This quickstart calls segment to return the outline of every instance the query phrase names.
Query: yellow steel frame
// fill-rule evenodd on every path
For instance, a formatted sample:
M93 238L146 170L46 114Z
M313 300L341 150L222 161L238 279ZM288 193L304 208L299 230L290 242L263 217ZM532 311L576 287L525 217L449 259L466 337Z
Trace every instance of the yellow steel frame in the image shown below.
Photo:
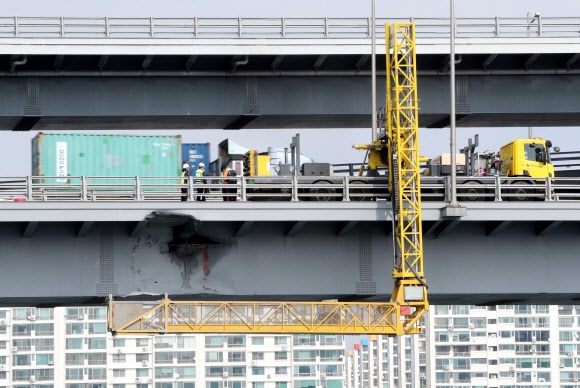
M386 92L387 90L386 136L371 144L354 146L356 148L369 150L369 169L375 169L379 165L385 165L383 150L387 150L394 218L395 252L395 263L393 274L395 285L390 301L385 303L297 302L181 302L165 299L153 306L130 302L109 302L109 329L117 334L200 333L224 332L247 333L328 333L400 335L421 333L421 318L428 309L427 288L424 278L421 223L420 178L418 147L418 103L416 79L415 30L413 23L386 24L387 62Z
M356 334L361 333L375 334L394 333L399 325L399 310L393 303L350 303L328 302L206 302L172 301L167 298L152 306L134 302L113 302L111 297L109 304L109 326L116 334L195 333L212 333L216 332L249 333L331 333ZM123 316L134 316L135 311L143 311L138 317L124 321Z
M428 309L427 288L424 278L420 185L418 107L416 63L415 28L414 23L397 23L385 26L387 47L386 84L387 101L386 126L389 145L389 170L395 229L395 264L392 277L396 280L393 300L402 303L410 298L405 294L414 294L414 301L410 303L415 309L413 313L406 321L407 332L420 332L415 325ZM417 294L423 295L418 299Z

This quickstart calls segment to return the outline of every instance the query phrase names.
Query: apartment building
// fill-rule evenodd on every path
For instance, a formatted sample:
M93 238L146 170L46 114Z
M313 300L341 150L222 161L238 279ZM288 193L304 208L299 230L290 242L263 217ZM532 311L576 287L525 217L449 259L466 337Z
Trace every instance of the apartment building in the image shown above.
M344 368L345 343L343 335L289 335L197 334L142 336L113 336L107 332L105 307L61 307L57 308L0 308L0 387L27 388L146 388L342 388L344 383Z
M580 388L580 306L516 305L488 306L432 306L425 320L425 335L398 337L368 336L347 353L347 388L427 387L432 388L546 388L550 387L571 388Z

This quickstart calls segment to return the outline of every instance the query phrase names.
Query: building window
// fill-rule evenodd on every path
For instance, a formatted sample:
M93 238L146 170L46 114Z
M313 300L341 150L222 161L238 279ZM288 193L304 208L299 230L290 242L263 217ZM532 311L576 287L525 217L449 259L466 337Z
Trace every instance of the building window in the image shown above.
M241 347L245 346L245 336L231 336L229 337L228 338L228 346L231 347Z
M172 352L156 352L155 355L155 363L158 364L168 364L173 363L174 353Z
M252 352L252 360L264 360L264 352Z
M83 349L83 342L82 338L67 338L66 341L66 349L71 349L69 350L76 349Z
M139 347L145 347L149 346L149 342L148 339L144 338L139 338L137 339L136 340L136 346Z
M262 367L252 367L252 375L264 375L264 368Z
M107 333L107 329L105 321L100 323L90 323L88 324L89 334L105 334Z
M288 358L288 352L275 352L275 360L287 360Z
M252 384L252 388L264 388L264 382L253 382Z
M137 354L136 355L136 362L150 361L149 360L149 354L143 353L139 353Z
M89 338L89 349L106 349L106 338Z
M223 353L221 352L206 352L206 362L223 362Z
M113 346L116 347L125 347L125 339L118 338L114 338L113 341Z
M264 337L252 337L252 345L264 345Z
M49 365L49 362L53 361L53 355L51 354L37 354L36 357L36 365Z
M125 377L125 369L113 369L113 377Z
M124 354L114 354L113 353L112 358L113 363L122 363L126 362L126 355ZM137 356L139 356L138 354Z
M287 375L287 367L275 367L275 374L278 375Z
M84 324L82 323L67 323L66 326L66 334L69 335L80 335L84 334Z
M206 336L205 338L205 342L206 348L219 347L223 347L224 340L224 336Z
M278 337L274 337L275 345L287 345L288 343L288 337L282 336Z

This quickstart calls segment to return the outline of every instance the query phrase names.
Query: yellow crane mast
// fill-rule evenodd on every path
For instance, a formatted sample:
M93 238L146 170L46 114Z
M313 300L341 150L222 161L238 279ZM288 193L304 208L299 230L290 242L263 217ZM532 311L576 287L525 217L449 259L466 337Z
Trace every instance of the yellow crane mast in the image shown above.
M116 334L203 333L311 333L378 334L396 336L421 333L421 318L428 309L427 288L424 277L421 223L420 178L418 147L418 104L416 78L415 30L413 23L386 24L387 64L386 90L387 99L385 131L379 139L371 144L355 146L369 151L369 169L388 165L393 209L393 232L395 237L393 278L395 285L390 301L369 303L328 301L318 302L275 302L171 301L167 297L152 305L139 302L119 302L109 298L109 329Z

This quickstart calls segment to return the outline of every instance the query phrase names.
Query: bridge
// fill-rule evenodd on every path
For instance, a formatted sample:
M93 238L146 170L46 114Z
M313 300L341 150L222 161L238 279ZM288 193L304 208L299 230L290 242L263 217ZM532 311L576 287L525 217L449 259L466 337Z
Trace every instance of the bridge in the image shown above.
M4 17L0 19L0 71L1 83L0 130L124 129L354 128L370 126L370 19L327 18L209 19ZM457 19L456 51L457 55L457 125L466 127L543 126L572 126L580 123L576 92L579 88L580 40L578 17L538 17L532 20L521 18ZM446 127L449 123L449 19L415 19L417 30L417 56L421 105L419 121L421 127ZM398 20L377 19L376 45L378 76L377 101L384 99L384 23Z
M26 305L97 304L110 294L148 300L160 298L166 292L172 299L221 300L380 301L388 300L392 290L392 235L390 203L380 197L373 201L356 200L360 188L351 186L342 201L266 201L223 202L219 200L200 202L180 202L178 195L179 184L168 185L173 195L152 196L145 183L134 185L132 198L127 187L114 198L111 192L100 198L96 193L90 178L78 179L85 182L50 193L55 188L40 185L13 184L28 201L0 201L0 245L5 269L0 273L1 305ZM442 209L447 205L441 199L427 193L423 202L423 220L425 264L431 304L575 304L580 297L575 280L578 271L576 242L580 225L580 212L577 201L556 200L550 195L543 200L511 201L507 188L497 187L501 194L491 193L487 201L464 201L468 214L461 218L446 218ZM439 188L444 192L449 185L433 183L431 189Z
M0 273L0 304L46 306L102 303L108 295L150 300L166 293L173 299L221 300L384 301L392 295L392 210L384 192L384 181L370 182L371 191L362 190L349 178L340 178L325 195L298 179L280 183L280 201L252 201L249 181L239 179L240 202L221 202L219 186L213 202L179 202L177 178L162 187L150 187L145 179L133 178L112 187L90 177L69 177L68 185L47 185L44 177L13 177L3 184L3 195L12 200L0 202L0 246L5 270ZM212 128L347 127L368 126L370 100L368 20L207 20L11 18L0 20L2 78L0 128L22 130L129 128ZM459 196L468 211L464 217L448 218L445 211L448 183L437 181L424 184L423 221L426 272L431 304L574 304L580 296L576 286L576 242L580 212L575 201L578 182L537 184L522 202L515 185L496 180L475 201L466 190ZM579 40L574 19L537 19L534 24L498 19L458 21L458 86L459 125L507 125L570 125L577 122L580 108L576 104ZM421 121L423 126L447 126L449 107L445 105L448 55L445 21L418 20L420 57ZM323 197L337 200L304 201Z

